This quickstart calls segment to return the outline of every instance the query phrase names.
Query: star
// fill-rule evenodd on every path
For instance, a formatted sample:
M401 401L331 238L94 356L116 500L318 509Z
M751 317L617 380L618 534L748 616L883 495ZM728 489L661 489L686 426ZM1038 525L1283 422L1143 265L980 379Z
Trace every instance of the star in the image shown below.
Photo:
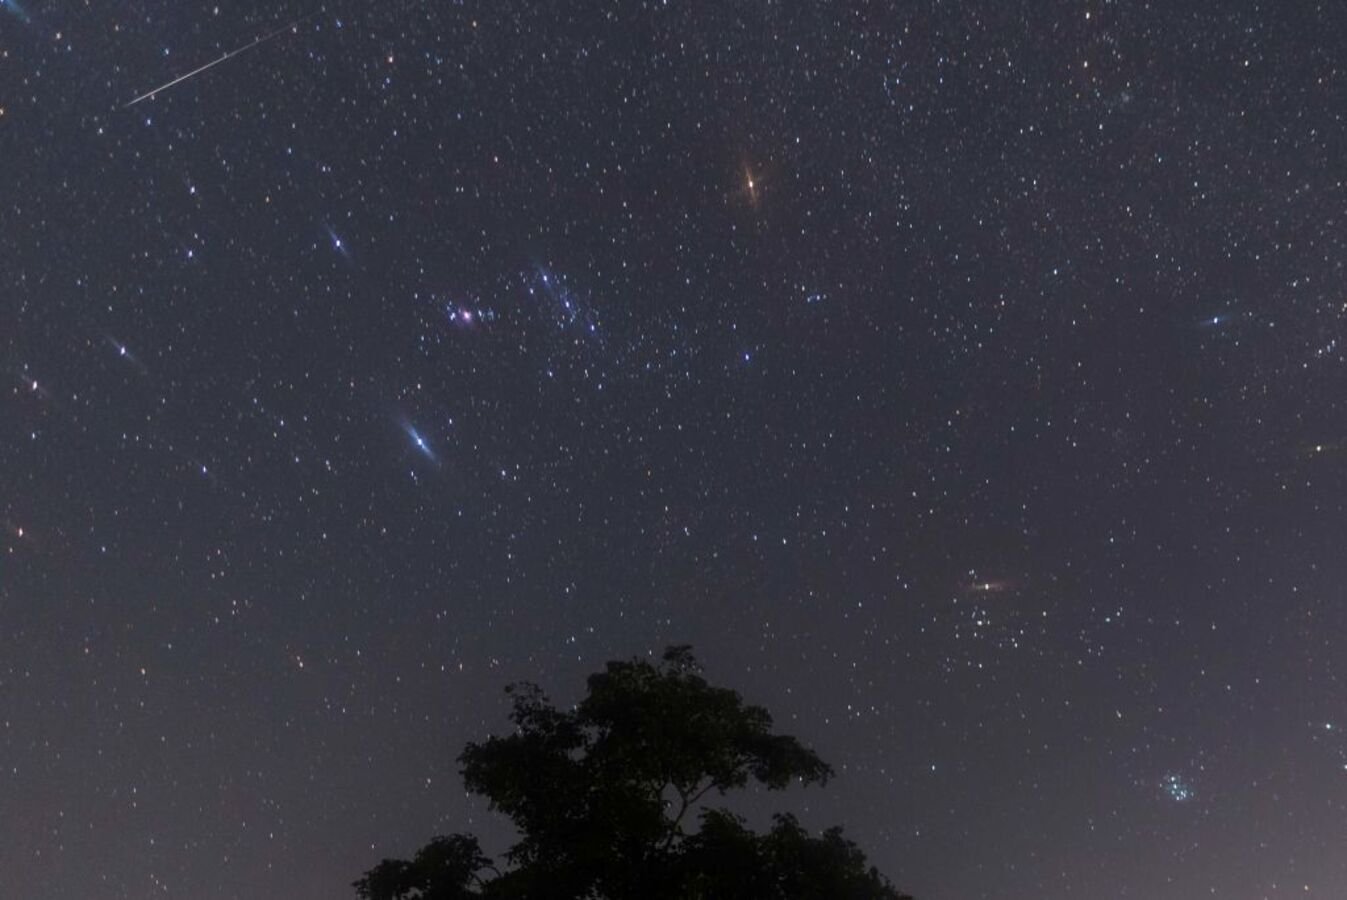
M415 427L409 422L404 422L402 428L410 440L414 449L423 457L432 463L438 464L439 460L428 439Z

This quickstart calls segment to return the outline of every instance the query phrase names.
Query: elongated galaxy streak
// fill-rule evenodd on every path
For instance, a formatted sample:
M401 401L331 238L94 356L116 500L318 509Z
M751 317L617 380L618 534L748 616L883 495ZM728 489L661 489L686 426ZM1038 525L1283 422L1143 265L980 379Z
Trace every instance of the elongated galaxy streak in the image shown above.
M182 75L150 91L136 97L124 105L123 109L128 108L153 97L166 90L213 67L275 38L287 31L293 29L318 13L312 13L260 37L246 45L226 53L219 58Z
M23 7L15 0L0 0L0 8L10 12L25 24L31 24L31 17Z

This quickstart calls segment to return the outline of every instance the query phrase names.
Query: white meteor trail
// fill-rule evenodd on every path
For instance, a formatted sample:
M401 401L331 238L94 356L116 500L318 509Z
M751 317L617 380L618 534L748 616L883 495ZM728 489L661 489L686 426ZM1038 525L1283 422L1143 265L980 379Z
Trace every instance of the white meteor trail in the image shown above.
M197 68L129 101L122 108L128 108L153 97L166 90L217 65L273 39L287 31L295 28L303 22L317 13L301 18L258 38L246 45L226 53L219 58Z

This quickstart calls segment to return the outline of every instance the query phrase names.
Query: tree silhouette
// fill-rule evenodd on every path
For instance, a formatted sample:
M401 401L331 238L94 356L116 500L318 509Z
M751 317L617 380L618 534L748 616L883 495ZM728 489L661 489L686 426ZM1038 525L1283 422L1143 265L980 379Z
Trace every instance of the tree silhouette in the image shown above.
M905 900L836 827L813 837L790 815L777 815L768 834L756 834L729 810L702 807L702 800L755 782L774 791L795 783L824 783L833 773L827 764L793 737L771 733L772 718L764 708L746 704L737 692L707 684L688 646L669 647L658 666L644 660L614 661L588 679L588 696L571 711L557 710L535 684L511 685L515 733L468 745L459 758L467 789L484 796L515 823L521 838L507 852L508 870L497 871L472 836L436 837L410 860L385 860L353 884L363 900L456 900L469 897L622 900L639 897L654 900L793 900L806 897L845 900Z

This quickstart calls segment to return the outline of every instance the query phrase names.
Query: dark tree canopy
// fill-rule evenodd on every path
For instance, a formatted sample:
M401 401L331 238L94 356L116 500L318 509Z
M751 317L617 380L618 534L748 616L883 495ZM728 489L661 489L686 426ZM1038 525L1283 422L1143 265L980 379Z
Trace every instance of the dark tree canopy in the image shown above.
M470 835L438 836L418 851L413 860L384 860L354 884L360 897L375 900L412 900L417 897L427 900L452 900L481 896L474 888L486 884L481 874L485 870L494 871L489 859L481 854L477 839Z
M469 744L459 758L467 789L483 795L515 823L521 838L507 853L507 871L495 870L472 836L437 837L410 860L384 860L354 884L363 900L455 900L465 897L688 900L693 898L895 900L903 898L836 827L813 837L790 815L778 815L770 832L756 835L731 811L705 807L703 800L755 782L775 791L794 783L824 783L832 774L831 768L795 738L772 733L772 718L762 707L746 704L736 691L708 685L688 647L670 647L659 666L643 660L614 661L588 679L587 697L571 711L557 710L534 684L512 685L514 733Z

